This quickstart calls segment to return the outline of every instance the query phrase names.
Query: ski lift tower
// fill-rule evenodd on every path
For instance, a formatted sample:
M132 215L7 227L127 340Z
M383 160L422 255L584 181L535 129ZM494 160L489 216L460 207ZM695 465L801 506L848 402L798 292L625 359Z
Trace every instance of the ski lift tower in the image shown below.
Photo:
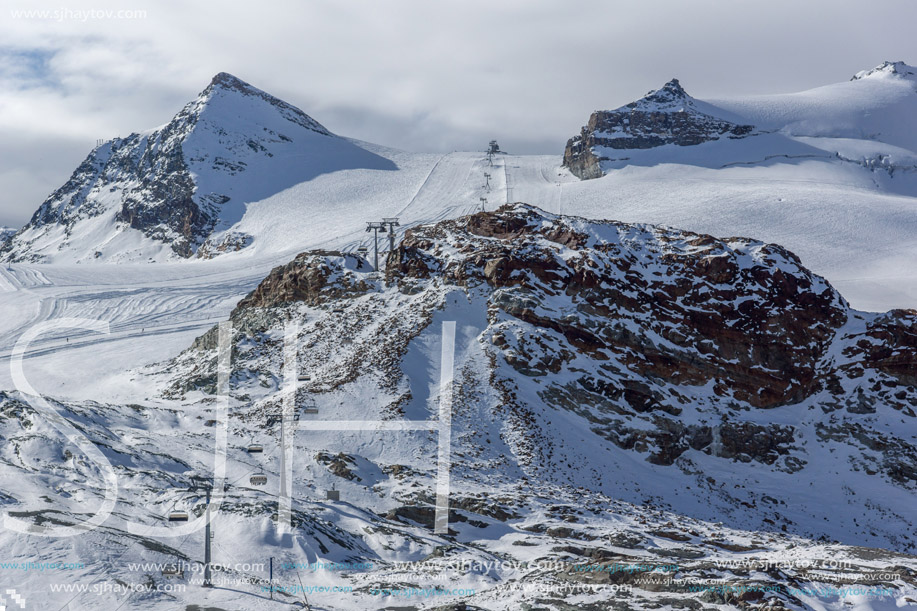
M395 227L400 226L399 222L399 218L395 217L388 217L382 219L382 223L386 226L389 233L390 251L392 253L395 249Z
M378 232L386 233L386 224L383 222L367 222L366 232L374 231L374 270L378 271L379 267L378 248Z
M496 140L491 140L489 143L487 153L489 162L492 167L493 164L493 157L501 152L500 148Z
M212 540L210 505L212 488L208 480L199 476L193 476L192 481L191 490L196 490L203 489L206 494L205 540L204 561L204 578L202 586L208 588L213 587L211 573L211 538Z

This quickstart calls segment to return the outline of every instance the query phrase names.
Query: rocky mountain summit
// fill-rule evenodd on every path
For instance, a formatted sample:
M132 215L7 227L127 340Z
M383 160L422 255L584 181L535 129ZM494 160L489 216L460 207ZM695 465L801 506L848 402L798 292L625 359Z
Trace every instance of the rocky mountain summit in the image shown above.
M886 61L873 69L860 71L851 78L851 80L860 80L866 78L873 77L892 76L902 78L914 77L917 76L917 71L914 67L909 65L902 61Z
M337 136L297 108L226 73L218 73L196 99L189 103L163 127L109 140L93 150L65 184L51 194L21 231L0 251L3 258L14 261L43 261L58 252L71 250L76 260L143 260L163 247L175 257L187 258L197 255L206 257L247 247L253 240L228 229L242 217L249 202L257 201L324 172L351 167L388 167L393 164Z
M564 154L564 165L583 180L602 176L601 163L607 156L603 149L627 150L632 149L648 149L670 144L681 146L690 146L724 138L743 138L753 133L754 126L737 124L708 114L701 109L697 101L685 92L677 79L672 79L661 88L650 92L645 97L614 110L595 111L579 134L568 141Z

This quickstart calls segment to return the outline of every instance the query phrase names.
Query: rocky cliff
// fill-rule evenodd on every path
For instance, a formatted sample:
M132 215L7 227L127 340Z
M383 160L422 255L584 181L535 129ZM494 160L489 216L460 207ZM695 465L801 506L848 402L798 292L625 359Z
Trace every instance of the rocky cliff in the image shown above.
M686 93L676 78L658 90L650 92L643 98L614 110L595 111L579 134L568 141L564 154L564 165L582 179L598 178L604 174L600 163L608 157L605 149L623 150L634 149L647 149L670 144L681 146L691 146L722 138L742 138L754 132L754 126L737 124L710 115L699 109L696 101Z

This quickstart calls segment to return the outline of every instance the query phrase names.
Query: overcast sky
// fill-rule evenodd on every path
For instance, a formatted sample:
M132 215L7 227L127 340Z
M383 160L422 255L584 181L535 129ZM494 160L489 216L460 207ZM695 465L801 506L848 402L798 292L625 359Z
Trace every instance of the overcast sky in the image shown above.
M892 59L917 64L917 3L912 0L768 0L764 1L646 0L314 0L191 2L184 0L80 0L5 0L0 9L0 224L22 226L47 195L63 183L98 140L161 125L204 88L215 73L225 70L295 105L339 134L415 151L479 150L493 137L509 152L561 154L564 144L597 108L617 108L676 76L694 97L790 92L849 79L855 72ZM46 15L22 15L19 10L52 11Z

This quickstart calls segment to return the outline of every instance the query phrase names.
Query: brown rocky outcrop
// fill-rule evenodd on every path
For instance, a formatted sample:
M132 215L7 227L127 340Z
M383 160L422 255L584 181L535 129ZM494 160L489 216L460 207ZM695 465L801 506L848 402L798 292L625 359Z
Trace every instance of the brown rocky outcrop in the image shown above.
M584 180L601 177L603 173L601 162L607 158L602 149L626 150L654 148L668 144L691 146L722 138L740 138L753 134L754 126L737 124L701 112L695 106L694 99L684 91L676 78L658 90L650 93L642 99L614 110L603 110L594 112L580 134L568 140L564 154L564 166L570 169L573 174Z
M433 272L464 287L483 285L494 291L491 301L503 314L533 327L553 331L565 340L567 350L614 363L638 379L700 386L711 381L715 394L762 408L797 402L817 392L823 385L819 362L849 313L846 303L829 284L804 268L793 254L780 247L741 238L722 240L687 232L609 222L588 225L549 215L523 205L506 206L493 213L482 213L410 231L388 262L389 281L410 277L424 278ZM562 362L545 354L563 355L564 351L535 343L508 350L507 359L533 376L532 362L543 362L548 369L541 373L559 372ZM612 399L625 401L642 412L659 403L649 383L623 385L619 378L607 381L605 391ZM877 366L907 368L907 357L876 352ZM556 297L563 312L545 306Z
M236 310L257 307L272 307L297 302L315 305L348 295L364 293L369 289L364 282L347 273L349 269L368 270L367 263L362 258L352 254L335 251L310 251L299 255L289 263L274 268L262 282L251 293L238 303Z

